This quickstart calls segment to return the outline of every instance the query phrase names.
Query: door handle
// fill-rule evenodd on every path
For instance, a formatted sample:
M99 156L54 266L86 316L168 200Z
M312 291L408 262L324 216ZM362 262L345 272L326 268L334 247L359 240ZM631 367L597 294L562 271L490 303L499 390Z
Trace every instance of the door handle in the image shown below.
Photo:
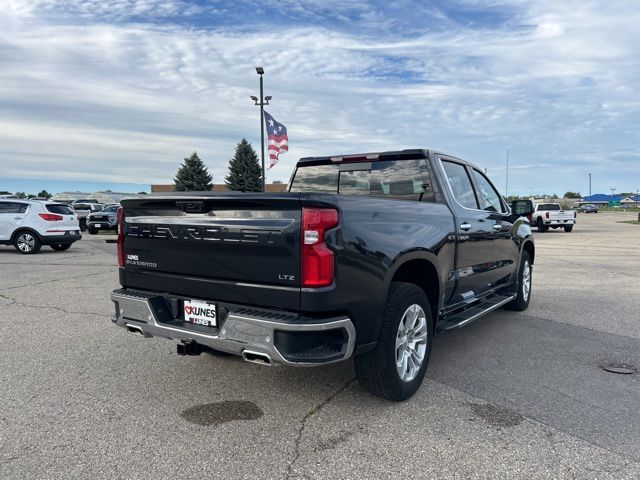
M23 217L14 217L15 220L19 220L23 219Z
M467 231L469 231L472 227L471 225L465 222L459 226L460 230Z
M493 226L493 230L498 231L500 231L502 229L502 225L498 224L494 224Z

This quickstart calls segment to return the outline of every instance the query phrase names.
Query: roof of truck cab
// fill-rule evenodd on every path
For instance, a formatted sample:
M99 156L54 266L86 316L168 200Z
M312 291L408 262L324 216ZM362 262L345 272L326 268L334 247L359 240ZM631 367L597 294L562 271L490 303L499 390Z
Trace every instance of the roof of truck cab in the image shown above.
M298 160L297 165L316 163L350 161L355 161L355 159L360 159L364 162L370 161L391 160L397 160L423 158L427 158L431 155L440 155L471 166L476 168L480 168L471 162L437 150L429 149L405 149L403 150L346 154L311 157L303 157Z

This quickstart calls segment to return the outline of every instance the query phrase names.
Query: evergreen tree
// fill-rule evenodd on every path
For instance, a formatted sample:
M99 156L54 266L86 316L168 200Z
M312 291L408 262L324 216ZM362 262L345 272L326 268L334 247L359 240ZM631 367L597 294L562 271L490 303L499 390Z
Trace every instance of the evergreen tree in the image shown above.
M189 157L184 159L183 163L179 168L174 179L175 187L175 191L210 191L212 188L212 175L210 175L204 163L195 152Z
M49 192L43 189L37 195L37 197L48 199L49 199L53 196Z
M259 192L262 190L261 169L256 152L248 141L243 138L236 147L235 154L233 158L229 161L229 173L225 179L225 183L230 190L244 192Z

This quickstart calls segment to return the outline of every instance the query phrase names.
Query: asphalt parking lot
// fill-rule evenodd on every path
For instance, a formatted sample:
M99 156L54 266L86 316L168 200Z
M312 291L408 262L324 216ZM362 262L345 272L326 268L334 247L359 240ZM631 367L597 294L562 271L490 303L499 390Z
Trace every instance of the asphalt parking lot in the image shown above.
M351 363L316 369L269 368L247 363L233 357L178 357L172 341L140 338L112 325L110 291L117 286L114 245L105 243L103 236L88 236L65 253L43 248L41 255L21 256L9 247L0 247L0 479L128 478L360 478L640 478L640 374L622 375L604 372L602 365L640 365L640 226L616 222L634 215L600 213L580 216L574 232L552 231L535 235L537 250L531 306L522 314L500 310L460 330L436 338L427 381L414 397L401 405L366 396L356 381Z

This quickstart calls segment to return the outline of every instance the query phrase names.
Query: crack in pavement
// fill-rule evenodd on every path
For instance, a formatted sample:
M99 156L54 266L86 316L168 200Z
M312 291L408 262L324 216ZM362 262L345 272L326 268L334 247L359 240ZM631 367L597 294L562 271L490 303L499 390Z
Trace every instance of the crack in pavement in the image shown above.
M101 275L110 274L114 274L111 272L93 272L93 273L81 275L77 275L72 277L66 277L51 279L44 281L9 287L1 287L0 291L4 291L16 289L21 288L30 287L56 282L68 280L72 280L78 278L84 278Z
M292 473L293 468L301 455L300 448L301 441L309 419L321 410L357 380L356 376L347 382L335 392L310 410L305 415L301 420L294 445L294 456L287 466L284 479L286 480L293 478Z
M77 311L70 311L65 309L61 307L53 306L48 306L34 305L30 304L20 301L13 297L4 294L0 294L0 298L10 300L10 303L4 306L15 305L20 306L26 308L31 308L51 310L58 311L71 315L88 315L97 316L103 318L105 317L105 314L91 312Z

